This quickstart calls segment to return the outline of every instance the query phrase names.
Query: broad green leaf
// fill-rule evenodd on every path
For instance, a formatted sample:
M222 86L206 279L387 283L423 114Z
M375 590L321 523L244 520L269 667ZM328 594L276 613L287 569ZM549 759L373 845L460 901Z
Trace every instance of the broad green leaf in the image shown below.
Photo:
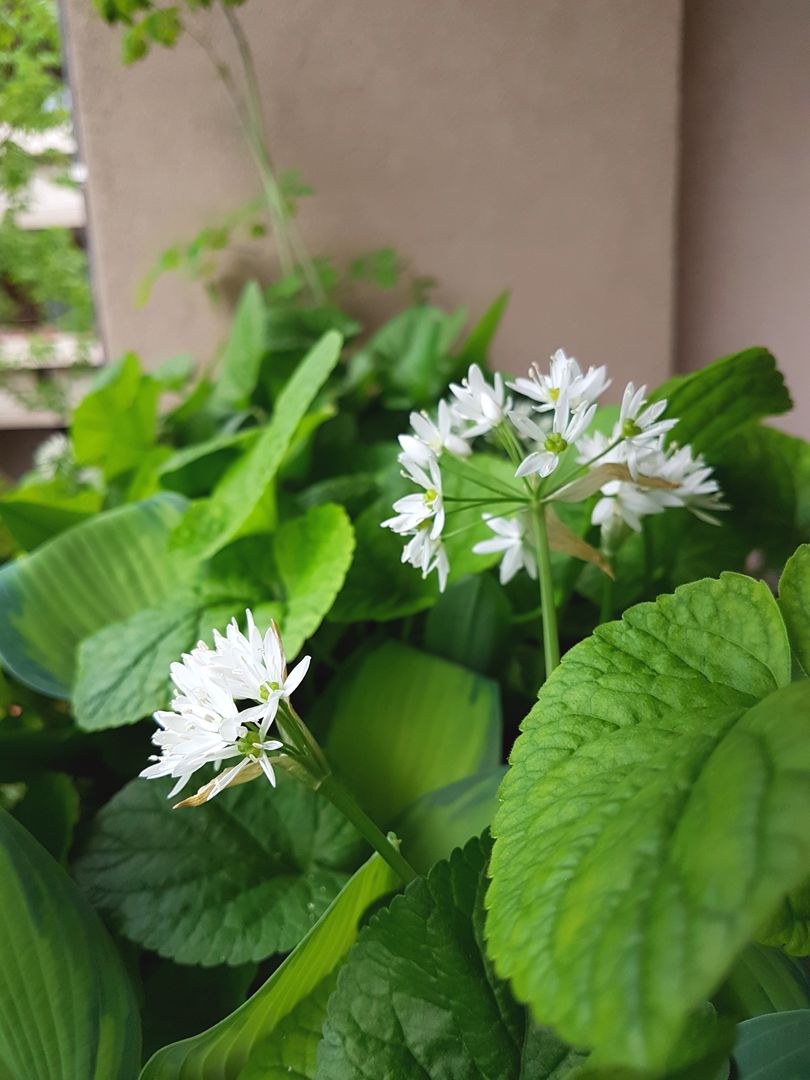
M733 573L705 580L629 610L620 623L606 624L569 652L544 687L516 742L495 822L488 940L500 974L510 977L518 997L571 1042L596 1048L601 1064L662 1069L689 1013L713 993L741 950L810 869L810 838L804 825L810 809L810 681L790 684L790 652L779 608L765 585Z
M810 443L765 426L747 425L710 456L731 509L723 518L747 540L750 549L757 549L765 555L766 565L780 572L784 563L798 545L810 539Z
M151 377L159 382L165 390L176 391L182 390L194 376L196 369L196 363L192 355L188 353L179 353L163 361L150 370Z
M97 513L101 507L101 492L87 488L72 492L65 483L56 479L48 481L24 484L4 494L0 500L0 519L22 549L29 551L60 533Z
M240 1080L242 1070L261 1040L271 1039L278 1028L281 1041L287 1036L299 1041L294 1031L282 1029L285 1019L295 1012L300 1020L303 1012L309 1013L309 1003L316 1007L320 988L348 951L356 937L359 923L367 907L398 886L396 875L376 853L354 875L307 935L260 989L238 1010L207 1031L195 1037L164 1048L146 1064L140 1080ZM298 1059L285 1062L288 1077L305 1068L310 1052L308 1042L304 1039Z
M341 356L342 337L336 332L329 330L306 355L277 399L271 422L265 427L252 447L228 473L210 499L192 506L175 532L172 543L189 554L200 558L212 555L238 534L270 486L301 421Z
M779 949L760 944L751 944L746 947L738 957L719 991L713 995L713 1002L720 1012L737 1022L765 1013L780 1012L810 1007L810 980L803 970L800 962L786 955Z
M779 603L788 631L794 653L805 673L810 674L810 544L805 544L798 548L786 564L779 584Z
M810 877L788 894L780 907L759 931L757 937L764 944L777 946L792 956L805 956L810 954Z
M670 379L651 395L652 399L668 398L666 416L679 418L671 436L679 444L691 443L696 452L709 451L719 446L742 426L752 421L786 412L792 408L790 396L772 355L765 348L755 347L718 360L697 371Z
M291 949L317 920L342 887L363 845L358 836L333 805L300 783L281 775L275 790L263 779L229 789L203 807L173 811L166 797L172 783L138 779L125 786L97 815L85 850L76 865L77 878L96 906L130 939L180 963L209 965L246 963Z
M354 535L352 525L344 509L333 503L309 509L304 515L285 522L272 537L272 546L283 594L284 609L280 620L282 636L288 658L295 657L303 644L315 631L331 607L342 586L351 563L354 550Z
M439 595L435 578L422 580L420 573L412 567L401 562L402 538L381 527L381 521L392 515L390 504L383 500L378 500L361 513L354 523L357 548L344 585L329 615L331 621L345 623L368 621L382 622L417 613L430 607Z
M258 381L261 362L267 346L267 311L261 288L257 282L251 281L244 286L231 324L228 338L223 351L221 365L212 396L212 405L217 411L230 412L246 408Z
M108 625L80 643L77 654L76 673L73 691L73 707L78 726L89 731L121 726L135 722L167 705L170 664L196 643L201 604L190 595L182 594L167 599L162 605L140 611L125 620Z
M401 840L403 852L413 867L420 873L425 873L437 862L448 857L455 848L462 847L471 839L490 827L498 805L497 796L499 786L505 772L505 766L497 767L457 781L444 787L421 796L405 810L395 823L394 830Z
M420 795L499 764L501 743L501 710L497 683L461 667L390 640L355 660L326 693L331 724L326 744L327 757L368 814L381 826L389 825L395 816Z
M167 554L167 538L186 502L179 497L166 493L143 502L108 511L78 525L41 546L36 551L0 568L0 660L20 681L42 693L56 697L68 697L74 674L78 643L109 624L125 619L142 609L157 605L189 575L190 568Z
M511 293L507 290L499 295L476 324L462 344L455 357L453 377L460 377L465 375L469 366L474 363L483 368L487 366L490 346L507 307Z
M799 1010L756 1017L740 1024L734 1051L734 1060L736 1065L735 1080L801 1080L810 1075L810 1009Z
M140 1054L140 1030L136 1003L126 974L115 949L101 923L68 876L16 821L0 810L0 963L0 1075L6 1080L29 1078L40 1080L131 1080L136 1075Z
M79 797L72 778L63 773L42 771L27 780L25 795L13 808L13 815L58 862L65 862L73 837L73 832L79 816Z
M328 1000L335 987L336 973L332 972L279 1023L270 1034L257 1043L245 1067L239 1074L239 1080L316 1080L317 1051L322 1035L322 1029Z
M137 355L128 353L100 372L91 390L75 408L71 423L71 436L75 459L78 464L102 467L105 477L112 478L136 466L142 453L154 443L157 425L157 405L161 388L157 381L142 373Z
M323 1039L318 1049L317 1080L378 1080L385 1076L401 1080L444 1080L452 1077L503 1080L563 1078L582 1059L548 1031L533 1031L525 1010L512 999L507 986L496 978L484 949L482 901L488 845L477 838L434 867L426 879L418 879L386 909L377 913L362 932L339 974L336 992L329 999ZM521 1069L524 1049L531 1053L531 1071Z

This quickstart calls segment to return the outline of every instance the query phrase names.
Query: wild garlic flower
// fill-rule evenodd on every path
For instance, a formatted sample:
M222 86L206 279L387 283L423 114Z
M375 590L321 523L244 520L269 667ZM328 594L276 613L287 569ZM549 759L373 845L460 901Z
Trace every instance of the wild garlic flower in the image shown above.
M595 404L588 406L581 405L574 412L570 412L567 394L564 390L558 398L554 407L552 430L545 437L540 450L531 452L518 466L515 475L521 478L535 473L545 478L556 469L561 455L584 434L592 420L597 408ZM529 430L528 425L533 422L524 420L518 427L525 433Z
M269 736L281 701L287 701L307 672L311 658L306 657L288 674L280 637L274 622L263 636L256 628L251 611L246 611L248 635L241 635L234 620L224 635L215 632L213 650L202 642L169 668L176 692L169 711L158 711L154 717L159 729L151 739L160 752L140 775L145 778L170 776L178 780L168 797L175 796L199 768L212 763L217 769L225 761L240 759L203 788L198 801L209 801L229 786L262 774L275 786L275 776L271 756L284 748L284 742ZM240 703L250 701L254 704L240 708Z
M592 366L584 374L575 358L567 356L563 349L557 349L550 359L549 373L544 373L536 363L531 366L529 378L521 377L509 383L509 387L538 403L539 411L553 411L561 394L566 392L571 408L575 410L582 405L589 405L595 402L612 382L607 376L607 369L604 365L597 368Z
M493 387L488 384L477 364L472 364L461 384L450 384L450 390L456 399L452 404L453 411L460 420L468 422L472 425L460 433L466 440L486 433L496 427L501 423L512 406L511 398L507 397L503 378L498 372L493 375Z
M701 455L694 456L692 449L688 444L671 452L666 458L657 474L669 481L678 485L673 493L679 500L678 504L684 506L699 519L714 525L719 525L720 521L715 515L714 511L724 511L730 509L729 504L723 501L723 494L710 466L705 461Z
M427 468L433 458L437 458L445 451L459 457L467 456L472 452L469 442L457 435L457 420L449 404L445 400L439 401L437 419L435 424L425 412L411 412L409 420L414 433L398 436L402 451L398 460L407 468L412 464Z
M398 499L392 506L397 515L386 520L381 525L401 535L411 534L430 521L430 539L438 539L444 526L445 516L442 493L442 478L438 463L433 457L429 463L427 472L413 461L406 462L407 477L424 489L421 493L414 493Z
M407 563L420 570L424 579L435 570L438 577L440 592L444 592L450 568L448 556L441 539L432 537L426 521L411 534L403 550L401 562Z
M635 477L640 470L638 464L639 454L648 449L653 441L673 428L677 423L677 419L659 420L667 406L666 398L648 405L646 398L646 386L643 385L637 389L631 381L626 387L622 400L619 420L614 428L613 441L621 439L625 448L626 462L631 473Z
M536 557L530 533L528 515L524 512L509 518L497 517L486 513L481 516L495 535L474 545L472 551L476 554L503 553L499 568L499 579L501 584L505 585L512 580L521 569L526 571L532 579L536 579L538 574Z

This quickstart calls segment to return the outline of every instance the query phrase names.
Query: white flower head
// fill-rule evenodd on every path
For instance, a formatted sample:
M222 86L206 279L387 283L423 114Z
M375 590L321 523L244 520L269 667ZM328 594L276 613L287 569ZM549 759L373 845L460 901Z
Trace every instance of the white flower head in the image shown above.
M202 642L169 668L176 691L170 710L154 713L159 728L152 740L160 752L140 775L145 778L170 776L178 780L169 797L176 795L199 768L212 762L217 768L222 761L240 759L203 789L206 802L230 785L263 773L274 786L275 776L270 756L285 744L268 736L281 700L288 700L307 672L311 658L305 657L288 675L283 648L274 622L263 636L256 628L251 611L246 612L248 635L241 634L234 619L224 636L215 631L213 650ZM238 702L252 700L253 704L240 709Z
M557 349L551 357L548 372L543 372L537 364L533 364L528 378L522 377L507 385L537 403L539 411L550 411L554 409L561 394L567 394L570 408L575 410L581 406L593 404L609 386L611 382L607 377L606 366L590 367L584 374L575 358L567 356L563 349Z
M677 505L684 506L698 518L710 524L717 525L721 523L714 513L730 509L729 504L723 501L723 494L711 468L700 455L695 456L689 444L671 451L662 464L658 475L669 481L678 485L671 493Z
M667 406L666 398L647 405L646 394L646 386L642 385L637 390L633 382L629 382L624 392L620 410L620 417L614 429L613 438L624 440L627 465L632 475L636 476L640 470L639 465L639 452L649 448L651 444L675 426L677 419L659 420Z
M456 418L449 404L443 400L438 405L437 421L433 422L425 412L411 412L410 421L414 433L398 436L402 451L398 460L407 468L413 463L424 468L429 466L432 459L437 458L445 451L459 457L466 457L472 452L469 443L458 435Z
M500 424L512 406L511 398L507 398L503 377L498 373L494 374L492 387L487 382L477 364L472 364L461 384L451 384L450 389L455 399L452 405L453 412L461 420L473 424L462 432L463 437L469 439L488 432Z
M560 457L569 446L574 444L586 431L592 420L597 408L596 404L585 406L581 405L572 414L569 409L568 395L564 392L558 398L554 408L554 415L551 433L546 434L541 450L530 453L520 464L515 475L521 477L537 473L542 477L550 475L557 467Z
M403 550L402 557L402 563L408 563L421 571L424 580L435 569L438 577L440 592L444 592L449 572L449 561L446 550L440 538L433 538L426 522L413 532Z
M382 527L389 528L401 535L407 535L412 533L426 522L432 522L430 529L431 539L438 539L444 526L445 512L443 502L441 472L436 458L431 458L427 467L427 471L414 461L405 461L406 476L424 489L421 493L413 493L397 500L392 506L397 515L382 522Z
M39 476L45 479L51 479L64 470L73 466L73 457L70 443L66 434L62 432L55 432L42 442L36 449L33 456L34 467Z
M535 552L529 537L529 526L526 513L522 513L510 518L497 517L485 513L482 517L495 535L475 544L472 549L474 554L502 553L499 571L500 584L505 585L514 578L521 569L525 570L531 578L536 579L538 572Z

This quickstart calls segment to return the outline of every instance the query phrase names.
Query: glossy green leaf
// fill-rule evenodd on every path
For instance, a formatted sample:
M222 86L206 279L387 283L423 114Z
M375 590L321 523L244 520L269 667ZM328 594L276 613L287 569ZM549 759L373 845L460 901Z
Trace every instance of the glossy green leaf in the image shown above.
M81 642L78 649L73 696L73 707L78 726L89 731L132 724L167 704L170 664L180 659L181 654L196 643L201 603L189 595L181 594L168 599L158 607L145 609L120 622L112 623Z
M394 830L401 840L403 853L414 868L421 873L426 873L438 861L448 858L455 848L462 847L472 838L479 835L491 826L498 804L497 795L499 786L505 772L504 765L457 781L444 787L421 796L405 810L395 823Z
M72 492L63 481L50 480L44 482L24 484L4 494L0 500L0 519L20 547L28 552L60 533L92 516L101 508L101 493L90 488Z
M498 684L466 669L392 641L364 655L345 672L327 692L331 725L326 745L327 756L356 798L377 823L384 826L420 795L499 764L501 743L501 714Z
M311 995L318 995L319 989L345 955L356 938L359 923L368 906L398 886L396 875L376 853L358 870L303 940L257 992L238 1010L207 1031L195 1037L164 1048L146 1064L140 1080L239 1080L253 1050L279 1030L279 1038L285 1042L291 1029L282 1030L285 1019L298 1009L299 1020ZM305 1068L310 1050L305 1040L297 1059L285 1062L288 1077Z
M173 543L187 553L201 558L212 555L238 534L261 500L276 474L300 423L340 357L342 338L336 331L328 331L306 355L277 399L271 422L265 427L252 447L227 474L210 499L192 506L180 524L173 538Z
M718 360L690 374L672 378L651 395L652 399L668 398L666 416L677 417L679 422L670 436L680 444L690 443L696 451L705 452L718 447L744 425L761 418L780 414L791 410L792 401L772 355L764 348L754 347Z
M140 1053L140 1029L136 1003L126 974L114 947L101 923L68 876L17 822L0 810L0 991L0 1075L6 1080L67 1080L131 1080L136 1075Z
M196 497L208 495L229 469L257 438L259 433L259 428L251 428L234 433L221 433L171 453L161 464L158 470L160 482L163 487L190 497Z
M267 347L267 312L262 290L257 282L251 281L244 286L232 320L228 338L224 348L219 372L212 397L212 404L215 409L225 412L237 411L246 408L257 383L262 359Z
M76 651L80 641L111 623L125 619L144 608L155 606L173 591L191 571L187 565L167 556L167 537L179 519L186 501L167 493L145 501L106 512L72 528L29 554L0 568L0 661L22 682L45 694L68 697L75 671Z
M786 564L779 584L779 603L787 628L794 654L806 674L810 674L810 544L805 544L798 548Z
M275 791L263 778L229 789L202 807L173 810L166 798L171 782L136 779L122 789L97 815L85 851L76 865L77 878L96 906L108 915L125 936L177 962L208 965L254 961L291 949L317 920L343 886L363 847L358 835L332 805L300 783L280 775Z
M810 680L790 685L791 661L786 631L777 606L766 585L728 573L716 581L706 579L629 610L620 623L606 624L569 652L544 687L515 744L496 819L487 937L500 974L511 978L517 995L571 1042L596 1048L605 1065L661 1069L690 1011L712 994L740 951L810 870L810 838L804 824L810 811Z
M537 1080L559 1080L583 1059L547 1031L534 1030L525 1010L512 999L507 986L496 978L484 948L482 896L486 881L484 872L489 845L476 838L445 861L436 865L426 879L419 879L370 920L338 975L337 989L329 999L323 1039L318 1050L317 1080L379 1080L385 1076L401 1080L439 1080L474 1077L483 1080L516 1080L524 1076ZM527 1051L532 1061L522 1061Z
M105 477L112 478L136 466L143 452L154 444L157 427L157 406L161 388L158 382L142 372L137 355L128 353L101 371L91 390L80 402L74 411L71 423L71 436L75 459L78 464L102 467Z
M303 644L316 630L331 607L342 586L351 563L354 550L354 534L351 521L343 508L332 503L310 509L302 516L286 521L273 535L272 547L283 593L283 609L280 624L287 657L294 658Z
M801 1080L810 1075L810 1009L799 1010L756 1017L738 1025L738 1035L734 1050L734 1059L736 1066L735 1080Z

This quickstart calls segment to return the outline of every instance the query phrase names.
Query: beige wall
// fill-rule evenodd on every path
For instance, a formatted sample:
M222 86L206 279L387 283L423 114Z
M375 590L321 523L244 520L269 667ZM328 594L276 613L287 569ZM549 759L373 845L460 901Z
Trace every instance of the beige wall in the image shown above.
M512 304L499 341L499 363L517 369L561 344L588 362L609 362L620 377L662 378L671 366L681 0L442 0L340 0L252 0L242 11L261 70L277 159L298 168L319 193L301 219L311 249L342 257L391 243L441 283L437 299L479 310L503 287L513 288ZM100 24L88 0L64 0L81 141L89 170L90 227L103 332L110 354L135 347L149 362L184 348L206 359L225 326L225 314L214 315L199 287L171 278L161 283L148 307L138 312L131 304L136 284L159 250L255 193L256 184L223 95L198 48L190 41L126 70L119 63L118 35Z
M810 3L806 0L686 0L678 338L678 358L684 368L699 366L712 358L755 343L766 344L776 353L798 406L782 426L810 438Z

